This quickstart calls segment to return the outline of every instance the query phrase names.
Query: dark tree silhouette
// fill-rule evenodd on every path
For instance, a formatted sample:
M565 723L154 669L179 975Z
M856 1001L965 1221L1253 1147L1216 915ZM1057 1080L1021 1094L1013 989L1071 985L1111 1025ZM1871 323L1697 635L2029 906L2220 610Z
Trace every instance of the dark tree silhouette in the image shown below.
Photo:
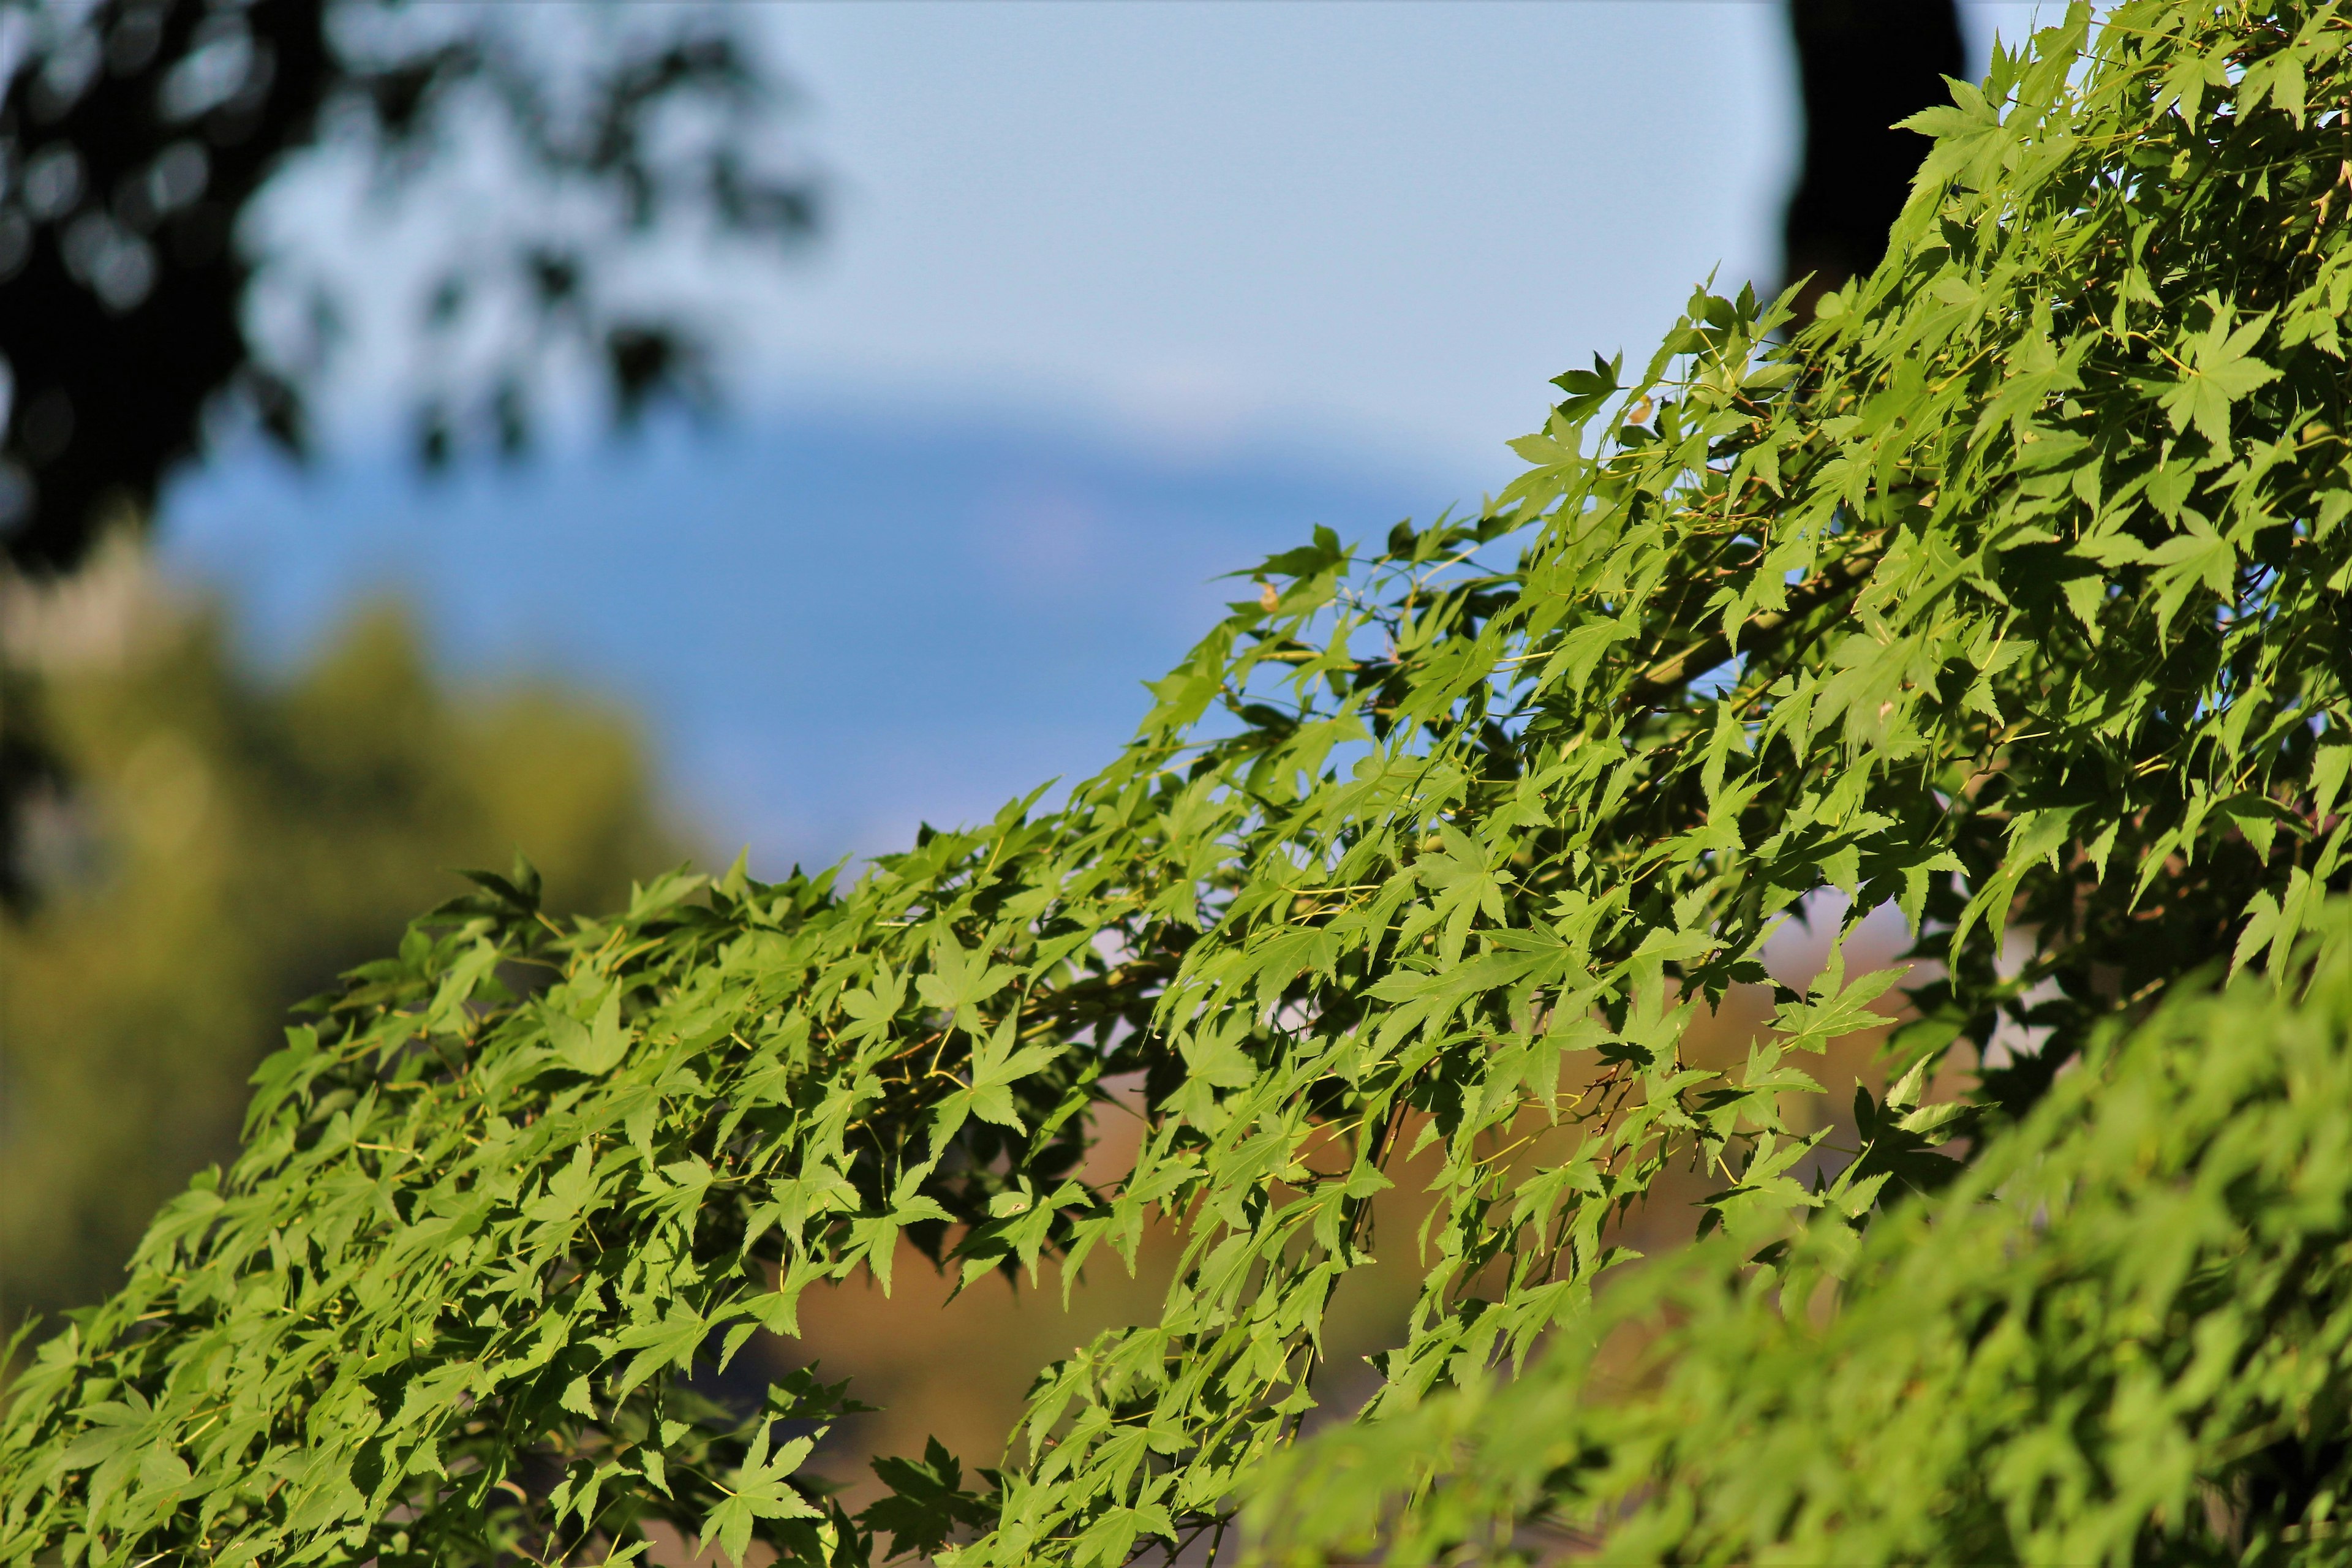
M1892 129L1897 121L1950 99L1944 78L1962 76L1966 60L1955 0L1790 0L1789 14L1795 42L1805 128L1801 177L1785 210L1784 276L1807 279L1798 308L1807 320L1820 294L1871 269L1884 254L1889 227L1900 211L1927 144L1915 133Z
M605 16L580 21L568 58L529 47L552 17L490 5L412 8L390 0L103 0L94 6L56 0L30 10L0 99L0 342L11 389L0 472L0 526L9 563L34 575L70 569L115 516L142 517L166 475L199 449L208 416L235 403L289 450L303 447L305 393L323 361L257 343L247 327L260 264L239 221L292 161L330 137L351 142L388 192L454 156L474 155L487 126L550 191L588 195L602 227L550 222L482 251L482 236L455 235L419 329L446 334L496 321L480 384L417 388L420 457L434 462L473 437L512 449L527 438L534 374L551 337L572 339L601 359L625 416L663 393L695 391L696 339L675 312L610 309L596 289L600 266L668 226L700 219L743 235L797 238L812 227L815 195L806 176L754 171L781 95L724 11L662 12L651 30ZM346 301L317 300L322 321Z

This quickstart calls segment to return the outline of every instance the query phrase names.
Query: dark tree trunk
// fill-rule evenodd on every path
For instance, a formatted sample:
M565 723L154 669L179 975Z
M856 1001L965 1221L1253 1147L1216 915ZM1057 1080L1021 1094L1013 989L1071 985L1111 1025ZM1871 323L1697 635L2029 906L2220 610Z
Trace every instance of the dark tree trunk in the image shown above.
M1796 47L1805 129L1801 174L1785 212L1784 275L1787 281L1807 280L1799 306L1807 321L1820 293L1871 270L1884 253L1888 230L1903 205L1927 145L1916 133L1892 129L1895 122L1950 98L1944 77L1963 75L1965 58L1956 0L1790 0L1789 14Z

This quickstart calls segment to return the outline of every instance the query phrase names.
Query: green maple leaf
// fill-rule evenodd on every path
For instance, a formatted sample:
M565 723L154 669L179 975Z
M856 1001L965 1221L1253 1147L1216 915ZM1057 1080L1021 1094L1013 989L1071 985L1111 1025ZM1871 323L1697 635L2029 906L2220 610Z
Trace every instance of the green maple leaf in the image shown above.
M824 1517L789 1481L813 1447L813 1438L796 1437L769 1454L770 1427L763 1425L750 1447L726 1499L705 1521L704 1539L716 1539L728 1560L743 1563L756 1520L813 1519Z
M2188 363L2183 374L2159 401L2177 432L2194 427L2218 447L2228 444L2231 405L2279 377L2279 371L2249 352L2266 331L2272 318L2267 311L2231 332L2231 309L2215 300L2210 325L2201 333L2187 341Z
M933 1147L940 1147L972 1115L1018 1131L1025 1131L1014 1105L1010 1087L1055 1060L1065 1049L1059 1042L1032 1046L1015 1052L1019 1016L1010 1015L974 1048L968 1087L947 1095L933 1116Z

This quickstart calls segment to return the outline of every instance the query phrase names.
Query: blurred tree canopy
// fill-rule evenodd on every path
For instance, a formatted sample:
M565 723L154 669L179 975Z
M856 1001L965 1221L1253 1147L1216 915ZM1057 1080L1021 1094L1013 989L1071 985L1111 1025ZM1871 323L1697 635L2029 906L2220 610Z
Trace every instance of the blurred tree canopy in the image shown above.
M14 638L41 637L48 728L79 782L71 795L41 795L26 820L27 860L46 896L10 925L0 951L0 1320L75 1305L106 1295L152 1207L204 1163L233 1155L250 1070L273 1044L287 1008L395 940L408 913L458 887L450 867L508 861L520 842L541 859L551 908L594 908L625 896L630 879L677 853L655 818L642 747L630 721L611 708L548 686L452 692L428 672L414 626L390 605L361 614L311 665L284 685L260 681L231 659L219 612L165 606L126 547L40 604L20 586L10 605Z
M514 178L509 233L446 232L414 307L416 327L464 376L415 388L420 456L436 462L468 440L514 450L525 441L551 349L584 349L602 367L624 417L665 394L698 395L700 342L679 299L623 300L600 286L632 247L684 227L768 242L802 239L816 219L816 186L778 132L786 95L734 13L701 6L589 9L551 24L546 7L401 5L395 0L50 0L7 10L0 49L0 346L11 391L0 461L0 522L9 563L37 574L71 567L118 512L142 519L173 467L198 452L210 415L238 405L289 450L304 447L306 408L353 301L310 279L293 301L256 245L252 211L302 157L331 142L348 150L383 200L454 164L491 161ZM262 302L274 306L278 331L259 331Z

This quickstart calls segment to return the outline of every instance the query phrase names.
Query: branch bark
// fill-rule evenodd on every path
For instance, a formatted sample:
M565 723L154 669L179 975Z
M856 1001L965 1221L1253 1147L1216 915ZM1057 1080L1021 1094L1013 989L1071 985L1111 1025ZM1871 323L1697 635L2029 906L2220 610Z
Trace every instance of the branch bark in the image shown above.
M1738 628L1738 647L1748 653L1767 650L1776 646L1799 624L1866 579L1885 552L1884 542L1873 542L1790 591L1784 608L1750 616ZM1735 644L1730 635L1719 632L1648 666L1635 679L1622 700L1627 709L1653 707L1693 679L1732 657Z

